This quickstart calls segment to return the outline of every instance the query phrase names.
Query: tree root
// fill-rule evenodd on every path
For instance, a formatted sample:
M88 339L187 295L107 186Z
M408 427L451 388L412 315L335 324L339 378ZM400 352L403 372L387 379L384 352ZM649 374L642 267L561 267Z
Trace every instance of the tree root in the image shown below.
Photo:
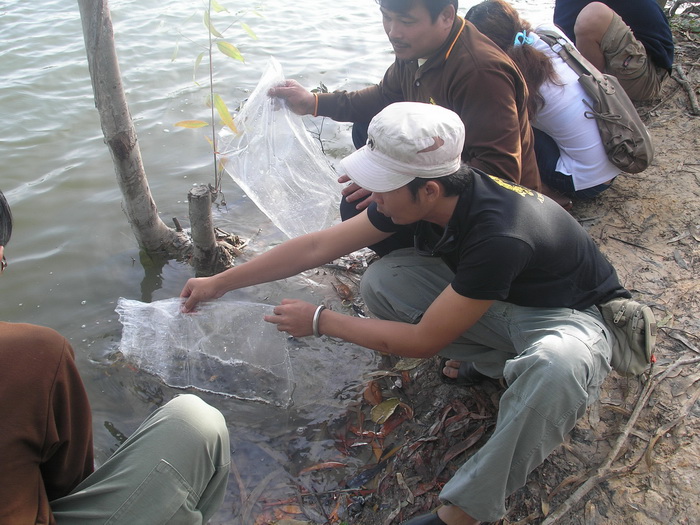
M658 385L674 371L680 367L700 362L700 356L689 359L680 359L671 365L663 372L649 379L640 393L632 413L628 421L614 445L603 462L596 470L593 476L588 479L581 485L557 508L543 521L541 525L554 525L579 503L581 499L599 484L611 478L631 472L643 458L649 458L651 450L661 436L679 423L692 408L700 395L700 388L683 407L683 413L675 420L657 430L643 453L630 464L613 469L613 464L620 454L642 411L645 407L651 395Z

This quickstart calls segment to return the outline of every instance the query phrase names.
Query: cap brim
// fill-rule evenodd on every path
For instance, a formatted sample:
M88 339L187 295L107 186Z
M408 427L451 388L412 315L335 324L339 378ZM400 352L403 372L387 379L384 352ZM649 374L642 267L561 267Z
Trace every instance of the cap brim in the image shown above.
M345 173L355 183L362 188L372 192L385 192L392 191L406 185L414 179L416 175L409 175L386 166L380 163L380 158L381 154L371 150L366 146L364 146L346 157L340 162L339 166L341 173Z

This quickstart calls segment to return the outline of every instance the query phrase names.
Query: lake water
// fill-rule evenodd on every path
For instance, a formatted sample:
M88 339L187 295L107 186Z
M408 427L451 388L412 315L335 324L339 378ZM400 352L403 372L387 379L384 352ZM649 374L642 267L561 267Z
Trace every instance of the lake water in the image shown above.
M0 1L0 106L4 118L0 131L1 187L12 206L15 221L13 236L6 253L10 265L1 282L0 320L48 325L65 335L74 346L94 411L95 443L99 463L118 446L120 432L128 435L156 405L178 393L155 378L114 358L122 331L115 309L119 296L147 302L177 296L193 269L181 263L151 261L140 254L121 206L121 196L94 104L77 4L66 0ZM193 82L193 64L208 39L202 21L203 3L184 0L114 0L110 5L123 81L153 196L163 219L170 225L174 216L187 226L187 192L193 185L212 183L211 153L203 132L173 127L175 121L208 118L205 87ZM322 83L330 89L358 89L378 80L393 59L374 0L353 0L315 5L277 0L233 3L222 0L234 17L236 9L259 38L255 41L235 24L225 34L244 53L245 64L217 57L214 65L216 89L233 110L255 86L271 55L278 59L287 75L312 89ZM339 415L361 386L362 372L376 368L378 361L374 353L353 347L354 363L339 359L338 368L321 382L315 405L284 410L205 393L204 398L224 412L230 427L236 465L250 492L277 470L297 473L299 466L338 458L326 423ZM251 240L250 253L256 253L284 238L227 177L222 183L229 209L215 211L216 225ZM235 293L233 298L273 304L283 296L332 295L332 290L314 290L307 280L292 281ZM321 132L328 153L336 160L351 151L348 126L319 119L307 119L309 129ZM553 1L522 0L514 4L533 23L550 21ZM213 522L240 524L240 492L232 476L229 498ZM268 491L293 494L281 474ZM476 2L461 2L460 15ZM206 72L202 66L196 79L204 83ZM228 19L225 14L215 16L214 21Z

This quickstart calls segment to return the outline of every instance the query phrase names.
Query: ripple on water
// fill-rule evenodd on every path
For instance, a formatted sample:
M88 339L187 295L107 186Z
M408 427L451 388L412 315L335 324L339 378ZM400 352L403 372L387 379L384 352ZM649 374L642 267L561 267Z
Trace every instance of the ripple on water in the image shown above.
M156 398L168 399L177 393L142 371L111 365L105 359L121 335L114 310L118 296L146 301L175 297L192 273L188 266L172 261L162 264L141 256L124 215L110 155L104 143L93 98L77 3L64 0L38 0L31 2L6 2L0 13L0 38L4 50L0 64L0 102L4 124L0 129L0 158L4 159L0 185L14 209L15 227L7 255L11 267L3 274L0 319L38 323L59 329L74 345L93 406L98 456L104 459L115 445L115 433L130 433L153 408ZM200 130L174 129L177 120L207 117L206 85L193 83L193 64L206 39L200 2L188 0L110 0L122 77L153 195L166 223L176 216L187 224L187 192L192 185L211 183L211 150ZM261 18L252 14L242 16L259 38L253 41L236 24L225 34L244 54L245 64L217 55L214 65L216 89L234 109L256 85L271 55L278 59L287 75L310 88L322 82L331 89L357 89L379 80L393 59L374 0L333 1L310 13L307 3L272 0L260 2L221 2L233 10L261 4ZM334 455L332 421L344 399L362 385L349 368L335 375L326 371L314 392L306 392L307 404L283 413L204 394L205 398L223 411L230 426L241 471L262 479L286 460L292 472L305 464L323 461ZM282 237L228 178L223 183L231 212L215 211L216 223L251 238L251 252L280 241ZM337 158L349 152L348 125L324 122L324 138ZM518 0L532 23L551 19L552 1ZM295 289L276 286L248 290L241 296L271 303ZM206 62L202 63L196 80L206 80ZM231 510L217 522L228 523ZM461 13L475 2L462 2ZM319 119L308 119L309 126L319 125Z

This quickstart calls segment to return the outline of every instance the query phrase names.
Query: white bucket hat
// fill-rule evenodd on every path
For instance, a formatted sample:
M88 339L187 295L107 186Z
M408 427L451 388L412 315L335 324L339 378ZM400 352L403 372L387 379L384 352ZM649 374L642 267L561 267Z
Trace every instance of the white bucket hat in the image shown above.
M347 174L352 181L367 190L374 192L387 192L400 188L416 178L438 178L455 173L460 168L465 131L463 123L457 114L443 107L431 104L412 102L400 102L389 105L374 117L369 125L367 144L342 160L339 166L341 173Z

